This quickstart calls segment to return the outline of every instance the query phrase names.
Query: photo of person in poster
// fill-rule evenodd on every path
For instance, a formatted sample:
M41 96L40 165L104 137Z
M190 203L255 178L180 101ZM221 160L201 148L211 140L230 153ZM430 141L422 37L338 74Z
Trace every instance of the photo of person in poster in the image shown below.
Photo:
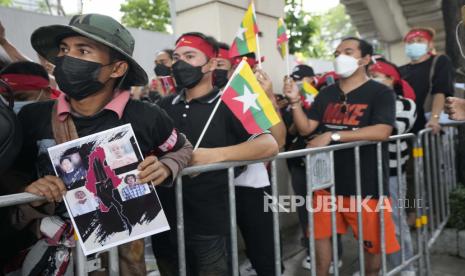
M124 183L127 185L122 188L122 196L124 201L143 196L150 192L148 187L147 184L143 184L137 183L136 175L133 173L129 173L131 174L127 174L124 178Z
M57 174L65 183L68 189L65 199L65 203L85 254L91 254L124 243L149 236L170 229L154 187L149 183L137 183L138 165L143 159L132 129L131 125L124 125L119 127L81 138L49 148L49 155Z
M133 149L131 147L129 150L124 147L124 145L118 142L113 142L115 143L110 143L107 147L107 152L111 153L110 154L108 159L108 163L111 168L115 169L129 165L137 162L137 158L135 154Z
M87 190L83 189L76 189L68 192L66 196L68 201L70 202L70 206L72 215L76 217L97 210L98 204L94 196L91 195Z
M60 162L59 166L61 170L60 176L66 186L70 188L72 183L85 179L86 175L86 171L82 166L81 160L79 154L76 153L71 155L67 155L60 158Z

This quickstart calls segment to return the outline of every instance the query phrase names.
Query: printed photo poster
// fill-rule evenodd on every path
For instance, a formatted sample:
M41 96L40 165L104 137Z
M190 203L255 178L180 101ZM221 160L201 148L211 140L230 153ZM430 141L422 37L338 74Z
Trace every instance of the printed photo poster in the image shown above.
M54 167L56 175L62 179L68 190L64 198L65 203L85 255L92 254L125 243L169 230L169 226L154 187L151 183L138 183L136 177L138 173L137 166L143 159L131 125L128 124L48 148L48 152Z

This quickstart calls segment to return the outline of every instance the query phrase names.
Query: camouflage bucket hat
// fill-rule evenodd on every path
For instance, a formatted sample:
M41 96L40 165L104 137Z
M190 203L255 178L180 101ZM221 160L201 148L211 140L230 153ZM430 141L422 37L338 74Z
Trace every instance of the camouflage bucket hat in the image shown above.
M74 35L83 36L98 42L107 46L123 55L125 60L130 65L122 86L145 86L148 82L148 78L146 73L143 69L132 57L134 49L135 43L134 39L128 30L114 19L108 16L97 14L74 15L68 25L53 25L41 27L34 31L31 37L31 43L33 48L43 57L52 63L59 52L59 44L62 39Z

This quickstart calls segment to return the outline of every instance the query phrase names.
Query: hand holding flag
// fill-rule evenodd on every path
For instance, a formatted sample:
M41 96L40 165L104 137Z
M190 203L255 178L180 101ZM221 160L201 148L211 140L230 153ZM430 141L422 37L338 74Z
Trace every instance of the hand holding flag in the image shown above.
M246 130L251 134L256 134L261 133L266 130L279 123L280 119L266 93L262 88L255 76L252 70L246 61L242 60L240 64L239 64L229 82L225 88L221 99L241 122Z

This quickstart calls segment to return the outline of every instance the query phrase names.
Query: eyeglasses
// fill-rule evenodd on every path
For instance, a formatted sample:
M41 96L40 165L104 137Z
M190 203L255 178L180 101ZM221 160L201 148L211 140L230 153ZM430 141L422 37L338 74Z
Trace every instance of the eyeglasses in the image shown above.
M347 112L347 95L345 93L341 93L340 96L340 100L342 103L340 110L340 112L344 114L345 113Z

